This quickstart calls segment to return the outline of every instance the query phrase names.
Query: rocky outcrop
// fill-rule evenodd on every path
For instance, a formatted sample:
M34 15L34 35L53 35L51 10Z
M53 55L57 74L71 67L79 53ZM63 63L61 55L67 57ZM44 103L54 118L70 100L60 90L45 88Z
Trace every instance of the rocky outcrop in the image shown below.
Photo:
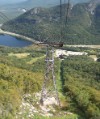
M91 0L88 6L88 9L92 15L93 13L94 15L94 11L97 5L100 4L100 0Z

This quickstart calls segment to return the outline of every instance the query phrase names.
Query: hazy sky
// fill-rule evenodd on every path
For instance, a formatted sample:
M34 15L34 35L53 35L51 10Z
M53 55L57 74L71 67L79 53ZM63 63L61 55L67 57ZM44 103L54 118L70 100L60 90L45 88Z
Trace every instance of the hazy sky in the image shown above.
M26 0L0 0L0 5L5 4L7 4L10 3L8 4L12 3L16 3L24 1L28 1ZM86 2L90 0L70 0L70 1L75 3L80 2ZM46 2L45 1L45 0L38 0L40 1ZM33 0L35 3L37 0ZM55 1L60 1L58 0L54 0ZM51 0L52 3L53 0L52 0ZM65 0L61 0L63 1ZM68 0L66 0L66 1L67 1Z
M15 3L25 1L27 0L0 0L0 4L4 4L7 3L5 4L10 3Z

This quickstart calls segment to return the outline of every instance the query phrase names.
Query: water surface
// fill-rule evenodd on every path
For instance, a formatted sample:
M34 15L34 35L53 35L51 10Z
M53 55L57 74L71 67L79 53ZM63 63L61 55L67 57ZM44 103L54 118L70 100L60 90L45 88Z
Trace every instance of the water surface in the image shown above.
M31 45L33 43L31 41L23 40L19 38L14 37L9 35L0 35L0 45L12 47L23 47Z

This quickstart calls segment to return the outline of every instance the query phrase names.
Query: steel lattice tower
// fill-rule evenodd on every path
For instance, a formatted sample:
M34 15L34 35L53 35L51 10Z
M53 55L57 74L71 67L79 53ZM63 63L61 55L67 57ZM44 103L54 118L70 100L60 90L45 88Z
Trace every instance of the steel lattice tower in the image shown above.
M68 0L68 3L65 9L66 10L62 10L62 0L60 0L60 12L59 10L60 14L60 20L61 28L60 41L59 43L55 43L51 42L50 44L50 42L46 43L46 48L47 46L46 53L46 57L45 61L46 63L45 76L43 85L41 93L41 96L40 103L43 104L46 98L50 97L52 95L54 96L56 100L58 105L60 106L60 101L58 95L58 93L56 85L56 80L54 68L54 47L63 47L63 41L62 43L63 36L63 32L65 28L68 21L69 12L70 8L70 0ZM64 17L65 17L63 21L62 12L63 12L65 11ZM62 24L62 22L65 22L65 24ZM52 87L54 88L51 88Z
M57 105L60 105L59 96L58 98L58 93L56 85L56 81L54 67L54 48L49 46L50 45L47 45L46 52L46 59L45 60L46 64L45 75L44 81L41 93L41 99L40 100L41 104L43 104L45 99L49 97L51 97L52 94L55 98L57 102Z

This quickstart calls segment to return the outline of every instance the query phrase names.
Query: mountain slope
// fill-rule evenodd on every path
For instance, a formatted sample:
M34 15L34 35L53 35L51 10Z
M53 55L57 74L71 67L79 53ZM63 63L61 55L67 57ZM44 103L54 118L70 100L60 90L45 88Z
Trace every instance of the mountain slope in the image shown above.
M3 25L2 29L17 33L25 35L33 38L36 40L44 40L59 41L61 40L68 44L100 44L99 36L100 36L99 26L100 20L100 14L99 9L100 5L97 4L98 2L94 5L94 2L91 1L90 3L78 4L74 5L70 10L70 14L67 27L63 24L65 24L65 7L67 6L66 4L62 6L63 8L62 13L63 11L63 23L60 22L60 16L59 5L54 7L48 8L36 8L32 9L24 14L13 20L8 22ZM60 35L61 29L63 35L62 39L60 39ZM91 8L93 11L93 13L91 13ZM90 9L90 5L91 3L91 7ZM66 27L63 27L64 26Z
M88 56L70 56L63 60L62 61L58 58L55 59L55 72L57 84L57 88L59 92L59 96L61 104L60 108L53 105L52 109L50 104L50 111L46 111L44 110L48 110L49 105L41 110L40 109L39 96L44 77L45 66L44 57L40 57L45 55L44 54L45 48L37 45L31 45L33 46L22 48L18 48L0 47L0 111L0 119L14 119L17 117L18 119L22 119L24 117L27 119L31 118L34 119L77 119L75 118L84 119L99 119L100 117L100 106L99 108L100 102L100 80L99 82L100 76L100 62L94 62L94 60ZM99 54L100 50L100 49L78 48L72 48L72 49L83 52L83 51L92 53ZM52 117L47 117L47 113L43 113L45 112L49 112L48 113L52 114ZM23 57L23 54L26 54L26 56ZM41 114L45 116L42 118ZM52 102L52 100L49 101Z
M31 9L37 7L49 7L54 6L60 4L60 0L26 0L26 1L13 4L15 3L12 3L12 5L10 1L10 4L8 4L2 5L0 2L0 12L2 12L7 16L8 16L9 19L12 19L18 16ZM90 0L73 0L71 1L73 5L74 4L75 4L79 2L87 2ZM0 17L0 23L3 23L7 21L5 20L2 21L1 15ZM67 0L66 1L67 3Z

